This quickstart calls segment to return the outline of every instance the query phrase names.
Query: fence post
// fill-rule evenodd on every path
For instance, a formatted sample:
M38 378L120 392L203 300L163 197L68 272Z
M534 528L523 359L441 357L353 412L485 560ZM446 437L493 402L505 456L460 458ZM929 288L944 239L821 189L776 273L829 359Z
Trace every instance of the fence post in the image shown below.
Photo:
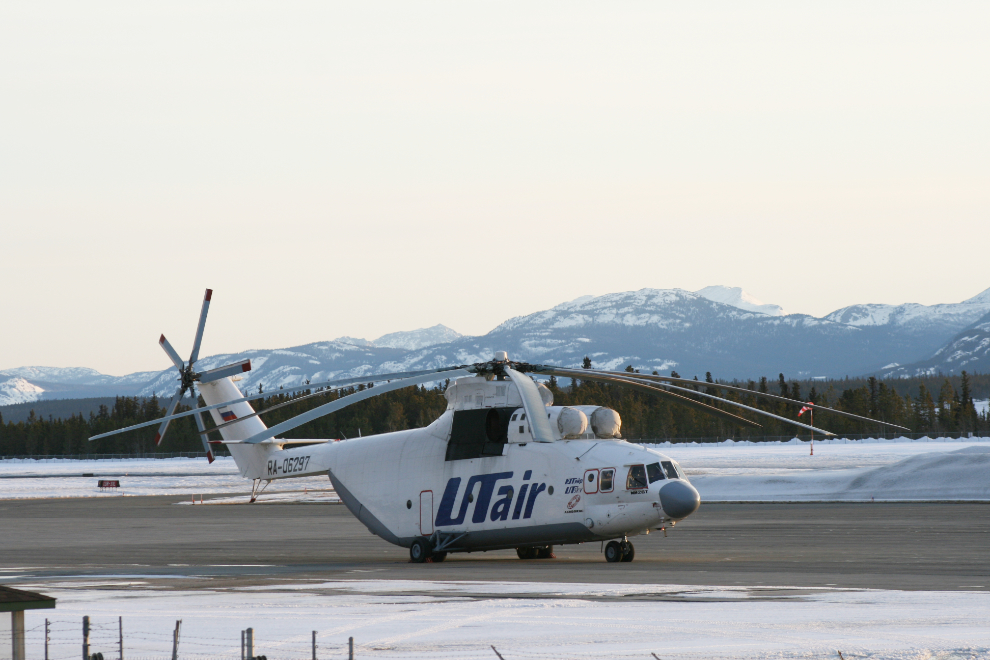
M181 620L177 620L175 629L173 637L173 641L172 660L178 660L178 651L180 632Z
M316 641L317 631L312 631L312 660L317 660L317 656L316 651L317 645Z
M122 633L122 615L119 618L119 652L120 660L124 660L123 634Z
M349 637L349 641L348 645L349 649L349 655L348 660L354 660L354 648L353 637Z
M49 621L46 617L45 622L45 635L44 656L45 660L49 660L49 652L50 632L50 628Z
M249 628L245 630L246 636L246 660L253 660L254 656L253 632L253 628Z
M89 660L89 641L90 625L89 616L83 616L83 660Z
M245 660L245 632L243 629L241 632L241 660Z

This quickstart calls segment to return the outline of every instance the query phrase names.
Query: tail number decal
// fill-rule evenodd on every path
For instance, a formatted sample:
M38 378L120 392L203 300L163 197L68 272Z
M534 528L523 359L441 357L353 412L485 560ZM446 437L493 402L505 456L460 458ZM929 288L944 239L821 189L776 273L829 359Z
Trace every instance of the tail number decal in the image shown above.
M289 458L283 459L281 462L277 460L269 460L267 466L267 476L277 476L303 472L307 469L311 456L300 456L302 457Z

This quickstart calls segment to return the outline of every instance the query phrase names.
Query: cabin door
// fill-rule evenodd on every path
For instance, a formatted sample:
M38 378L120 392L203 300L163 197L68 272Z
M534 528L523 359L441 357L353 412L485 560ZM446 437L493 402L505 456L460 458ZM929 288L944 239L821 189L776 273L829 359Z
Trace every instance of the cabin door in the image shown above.
M433 533L433 492L430 490L420 492L420 529L421 535L429 535Z

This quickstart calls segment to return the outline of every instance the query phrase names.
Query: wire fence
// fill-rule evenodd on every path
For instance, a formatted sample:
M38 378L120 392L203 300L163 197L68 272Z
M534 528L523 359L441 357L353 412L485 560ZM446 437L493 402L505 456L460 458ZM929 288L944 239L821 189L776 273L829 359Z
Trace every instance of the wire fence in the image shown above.
M253 655L248 654L251 646L245 643L247 633L210 636L180 632L176 645L175 630L132 629L126 618L106 617L103 621L90 616L87 647L82 619L52 619L25 629L26 657L50 660L83 660L87 649L91 660L166 660L334 660L368 658L423 660L427 658L489 658L497 660L512 660L516 658L544 658L550 660L603 658L603 651L592 644L574 648L551 647L544 650L507 645L498 647L484 642L423 640L406 644L363 644L344 633L311 633L283 635L278 640L253 639ZM651 659L659 657L650 651L610 649L606 657ZM0 629L0 660L10 660L13 639L11 629Z

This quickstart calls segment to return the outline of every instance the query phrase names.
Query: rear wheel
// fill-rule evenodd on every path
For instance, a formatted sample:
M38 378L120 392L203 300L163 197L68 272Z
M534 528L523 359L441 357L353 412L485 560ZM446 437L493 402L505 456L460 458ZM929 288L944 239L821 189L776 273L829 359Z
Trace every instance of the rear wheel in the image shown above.
M553 546L549 545L538 549L537 552L537 559L546 559L555 558L555 555L553 553Z
M517 547L516 550L518 558L524 560L533 559L537 558L538 552L538 548L528 547Z
M621 546L619 542L613 540L606 544L604 552L606 561L610 563L615 563L622 560L623 554Z
M632 543L628 541L624 541L621 545L622 553L621 562L629 562L633 561L635 554L634 548Z
M432 550L431 545L428 539L424 537L419 537L414 540L410 547L410 558L413 563L425 563L432 555Z
M447 556L447 552L436 552L432 554L432 561L435 563L443 562Z

